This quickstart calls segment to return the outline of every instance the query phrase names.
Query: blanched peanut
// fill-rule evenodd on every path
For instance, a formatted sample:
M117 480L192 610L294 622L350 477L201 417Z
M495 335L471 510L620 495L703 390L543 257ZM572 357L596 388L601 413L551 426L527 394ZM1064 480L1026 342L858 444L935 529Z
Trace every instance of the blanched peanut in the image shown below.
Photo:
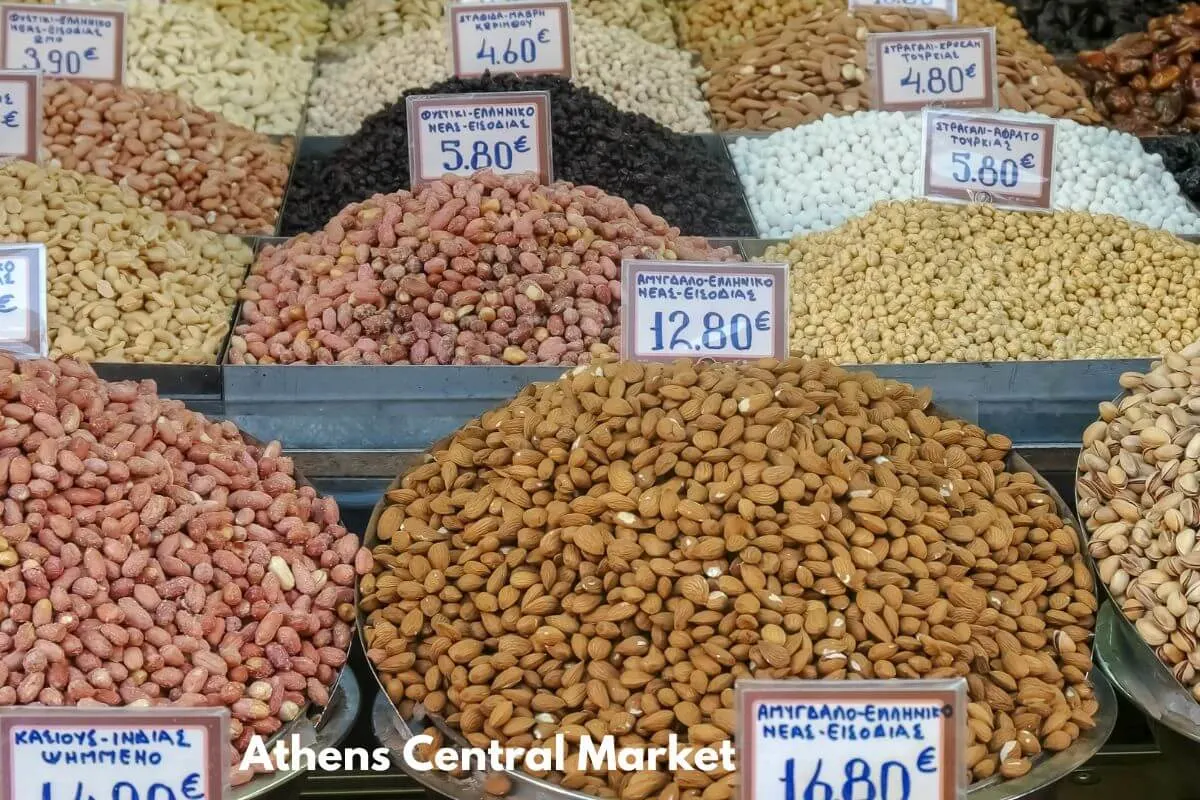
M47 244L49 338L52 357L63 353L89 361L128 361L162 363L214 363L232 320L233 302L252 256L249 247L236 237L194 230L184 221L146 207L149 201L102 178L62 169L42 168L27 162L13 162L0 167L0 241L43 241Z

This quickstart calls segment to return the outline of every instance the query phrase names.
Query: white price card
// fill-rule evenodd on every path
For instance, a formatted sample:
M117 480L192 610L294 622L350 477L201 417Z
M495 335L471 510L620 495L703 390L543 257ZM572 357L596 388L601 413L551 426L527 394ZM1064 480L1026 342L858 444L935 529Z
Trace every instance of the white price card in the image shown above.
M921 31L869 34L867 40L869 83L873 109L887 111L914 111L926 107L963 108L995 110L998 94L995 28L980 28L945 31Z
M520 1L497 3L469 3L448 5L449 40L452 72L459 78L479 77L486 72L531 75L554 75L571 78L573 68L570 7L569 0L540 0L536 2Z
M0 349L22 357L46 357L48 353L48 337L46 325L47 291L46 251L44 244L0 244ZM5 772L0 768L0 777Z
M926 109L923 114L922 161L919 179L922 195L934 200L987 203L1000 207L1021 210L1049 210L1052 206L1056 127L1053 121L1042 122L1020 121L1004 116Z
M487 168L501 174L534 173L542 184L549 184L553 179L550 120L550 98L548 92L500 92L475 94L410 96L407 100L410 180L413 186L434 181L448 174L468 175Z
M663 261L624 259L621 264L621 357L641 361L670 361L680 358L706 358L722 360L750 360L769 357L784 359L788 354L788 311L789 289L787 264Z
M40 73L32 71L0 71L0 159L11 158L37 162L43 116Z
M894 10L901 9L919 12L934 12L948 15L952 21L957 19L957 0L848 0L848 7L851 12L857 9L878 10Z
M965 753L967 735L965 678L937 680L870 680L847 682L740 680L735 687L735 697L741 800L835 800L839 798L902 800L965 800L968 782Z
M78 6L52 6L0 4L0 66L6 69L33 70L54 78L123 82L125 67L125 44L126 14L123 10L95 9Z
M228 783L230 715L226 708L99 709L91 708L13 707L0 709L0 800L221 800L227 796Z

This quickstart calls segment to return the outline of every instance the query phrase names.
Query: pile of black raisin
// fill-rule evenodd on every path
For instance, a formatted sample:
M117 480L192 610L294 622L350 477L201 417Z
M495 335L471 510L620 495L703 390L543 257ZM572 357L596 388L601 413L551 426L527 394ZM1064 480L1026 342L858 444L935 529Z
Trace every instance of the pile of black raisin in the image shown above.
M301 159L296 165L283 214L282 232L286 235L318 230L348 204L409 187L406 97L416 95L519 91L548 91L551 101L554 178L594 186L635 204L640 202L688 235L724 237L753 236L756 232L733 167L718 139L675 133L646 116L622 111L589 90L556 77L520 77L504 74L472 79L453 79L406 93L398 102L366 119L360 129L338 150L322 157Z
M1082 50L1102 48L1123 34L1145 30L1147 23L1151 18L1174 12L1180 3L1163 0L1148 0L1141 2L1134 0L1010 0L1024 26L1034 38L1053 52L1066 54Z

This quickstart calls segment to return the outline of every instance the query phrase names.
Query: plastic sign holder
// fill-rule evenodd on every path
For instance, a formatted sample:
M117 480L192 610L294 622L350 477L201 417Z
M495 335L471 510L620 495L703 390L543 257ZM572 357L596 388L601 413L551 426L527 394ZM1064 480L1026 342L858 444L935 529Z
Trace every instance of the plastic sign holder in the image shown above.
M48 356L47 309L47 288L46 249L43 244L0 244L0 349L20 357L33 358ZM0 777L5 773L0 768Z
M46 77L73 80L93 80L123 83L126 63L126 11L111 8L101 9L84 6L63 6L0 4L0 69L40 71Z
M621 264L621 358L642 361L670 361L680 358L706 358L718 360L751 360L770 357L782 359L788 356L789 265L780 263L762 264L624 259Z
M548 92L498 92L473 94L410 96L407 100L410 181L413 186L434 181L446 175L469 175L489 168L499 174L534 174L541 184L550 184L553 179L550 97Z
M510 2L452 3L447 8L451 72L458 78L473 78L482 76L486 72L525 75L551 75L572 78L573 63L571 12L569 0L514 0Z
M0 160L14 158L34 162L38 162L43 118L41 77L38 71L0 71Z
M995 28L979 28L867 34L869 85L872 109L884 111L915 111L926 107L995 110L999 101Z
M227 708L58 708L39 706L0 708L0 800L221 800L229 797L230 748L229 744L230 714Z
M1055 141L1056 124L1052 121L1038 122L986 114L926 109L923 113L922 158L918 180L919 193L929 199L938 201L988 203L998 207L1019 210L1047 211L1053 208L1053 179L1056 158Z
M740 680L735 687L735 699L741 800L839 800L843 798L875 798L879 800L962 800L967 797L968 774L965 762L967 686L964 678L940 680L878 680L824 682L813 680Z

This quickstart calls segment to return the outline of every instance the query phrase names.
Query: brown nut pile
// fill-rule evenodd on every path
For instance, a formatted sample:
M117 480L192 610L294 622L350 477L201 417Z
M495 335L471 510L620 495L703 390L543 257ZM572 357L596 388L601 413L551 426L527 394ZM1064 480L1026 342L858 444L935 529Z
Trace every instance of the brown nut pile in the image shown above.
M183 217L196 228L236 234L273 234L278 218L294 150L292 139L276 145L266 136L227 122L220 116L193 106L174 94L132 89L108 83L49 81L44 85L43 159L52 165L84 173L92 173L129 187L151 202L151 207Z
M1200 572L1200 551L1196 547L1197 530L1200 526L1200 346L1199 342L1155 364L1147 374L1125 373L1119 381L1126 392L1118 401L1100 404L1100 419L1085 430L1077 486L1079 512L1089 534L1089 552L1097 560L1099 574L1126 617L1133 621L1139 634L1196 700L1200 700Z
M947 17L905 12L854 12L839 9L816 11L759 35L713 62L705 91L718 129L777 130L816 120L827 114L847 114L870 107L865 39L867 34L952 27ZM1034 111L1087 124L1101 121L1078 82L1025 48L1014 49L1008 40L998 39L998 80L1002 107L1022 111Z
M1057 514L1055 500L1027 473L1007 472L1008 439L930 412L930 392L808 360L745 365L600 363L577 368L557 382L531 386L507 405L469 423L389 491L377 525L374 572L360 581L369 655L392 699L406 717L418 702L480 745L527 746L561 732L568 742L614 734L620 747L662 746L673 732L693 744L710 744L734 736L733 685L738 678L966 678L969 688L967 760L973 778L1024 775L1042 750L1061 751L1091 725L1098 706L1086 677L1096 600L1076 532ZM725 800L734 794L735 773L657 772L550 775L566 787L604 796Z
M265 446L248 443L230 422L212 422L176 401L158 397L153 381L108 383L76 360L17 362L0 354L0 489L4 494L0 547L0 706L25 705L112 707L133 705L227 706L232 714L231 739L235 750L244 750L253 734L270 735L311 701L323 705L350 644L356 569L369 570L370 556L340 524L337 503L297 484L292 464L275 441Z
M808 16L814 12L845 11L845 4L823 0L706 0L696 0L679 9L676 19L682 45L698 53L706 65L745 45L755 37ZM959 24L968 27L996 27L998 41L1052 64L1053 58L1039 45L1034 42L1019 21L1013 8L999 0L959 0Z
M1200 4L1190 3L1181 6L1177 13L1151 19L1146 32L1127 33L1102 50L1081 52L1077 60L1084 71L1095 106L1106 119L1122 130L1141 135L1200 131L1200 63L1193 63L1200 50Z
M705 240L685 237L647 209L596 189L561 182L545 187L528 177L505 177L484 171L472 177L452 178L347 206L318 233L300 235L282 246L265 248L241 293L243 315L230 345L232 363L576 364L618 349L619 264L622 258L734 259L729 248L711 248Z
M162 363L215 363L232 321L237 292L252 258L251 249L237 237L192 229L187 222L144 207L149 201L103 178L62 169L40 167L25 161L0 165L0 242L39 242L47 245L48 327L51 356L68 355L87 361L120 361Z

